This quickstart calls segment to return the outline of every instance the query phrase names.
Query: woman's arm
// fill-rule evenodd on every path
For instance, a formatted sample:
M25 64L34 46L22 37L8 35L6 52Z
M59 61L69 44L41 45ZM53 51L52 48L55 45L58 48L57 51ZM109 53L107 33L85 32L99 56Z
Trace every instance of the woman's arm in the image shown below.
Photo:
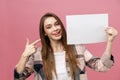
M23 80L30 76L33 72L34 70L33 71L34 60L34 56L30 56L26 62L24 66L24 68L22 72L18 72L17 70L17 66L15 67L14 72L14 79L17 80L21 80L22 79Z
M109 28L105 28L107 29L105 30L107 34L108 40L107 38L107 43L105 51L102 57L100 58L91 57L91 58L88 56L86 55L91 54L86 50L85 52L86 56L85 56L87 60L88 61L86 61L88 66L96 70L97 71L105 71L109 70L112 66L114 61L113 62L112 49L112 44L114 39L118 33L117 33L116 29L115 29L111 27L107 27Z
M14 73L14 77L16 77L15 74L22 76L24 72L27 72L28 74L32 72L33 68L32 70L34 63L32 62L34 62L32 54L33 55L36 51L35 44L36 44L41 40L39 39L30 44L29 43L29 39L27 39L26 46L24 51L18 63L15 68ZM32 65L29 65L30 64Z
M107 43L105 51L103 55L103 58L109 58L110 60L112 52L112 47L113 41L117 35L118 33L116 29L112 27L107 27L105 30L107 34Z
M25 66L26 63L29 57L29 56L33 55L36 51L35 44L36 44L41 40L39 39L30 44L29 43L29 39L27 39L27 41L25 49L21 57L19 62L18 63L16 67L17 72L20 73L24 70Z

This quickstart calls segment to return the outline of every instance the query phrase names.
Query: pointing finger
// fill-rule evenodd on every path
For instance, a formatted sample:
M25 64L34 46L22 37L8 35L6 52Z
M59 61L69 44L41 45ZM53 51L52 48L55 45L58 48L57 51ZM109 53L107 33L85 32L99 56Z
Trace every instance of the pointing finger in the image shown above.
M41 41L41 39L39 39L37 40L32 43L31 44L31 45L35 45Z

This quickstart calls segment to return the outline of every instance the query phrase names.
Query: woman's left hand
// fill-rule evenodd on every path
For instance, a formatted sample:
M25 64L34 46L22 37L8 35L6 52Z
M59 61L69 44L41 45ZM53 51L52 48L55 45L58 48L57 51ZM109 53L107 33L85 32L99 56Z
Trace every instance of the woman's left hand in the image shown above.
M107 40L112 42L117 35L118 33L116 29L112 27L107 27L105 30L107 34L108 38L109 39Z

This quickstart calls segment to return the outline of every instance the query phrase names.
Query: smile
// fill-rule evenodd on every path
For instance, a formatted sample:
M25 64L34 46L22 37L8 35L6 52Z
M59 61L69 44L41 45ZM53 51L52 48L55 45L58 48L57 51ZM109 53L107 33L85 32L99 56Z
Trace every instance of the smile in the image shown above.
M55 36L56 37L57 37L61 35L61 31L59 31L53 35Z

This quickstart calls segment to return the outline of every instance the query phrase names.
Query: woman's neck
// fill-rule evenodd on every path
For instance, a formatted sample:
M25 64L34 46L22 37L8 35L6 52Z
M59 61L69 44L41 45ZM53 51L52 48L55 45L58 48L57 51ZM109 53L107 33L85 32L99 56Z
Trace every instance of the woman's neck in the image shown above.
M54 52L60 52L64 50L63 47L62 43L60 42L62 41L53 41L55 42L51 42L51 46Z

